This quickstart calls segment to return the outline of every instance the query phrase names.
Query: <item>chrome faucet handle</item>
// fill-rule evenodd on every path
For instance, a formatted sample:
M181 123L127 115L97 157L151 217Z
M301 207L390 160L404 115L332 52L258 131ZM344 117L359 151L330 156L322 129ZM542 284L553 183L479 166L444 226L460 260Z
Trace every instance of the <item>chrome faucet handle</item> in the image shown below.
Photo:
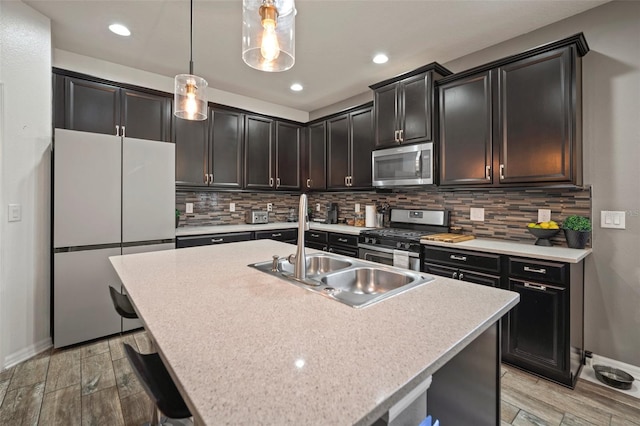
M272 258L273 258L272 269L271 267L272 272L278 272L279 270L279 256L277 255L273 255Z
M295 263L296 255L294 254L290 254L287 258L287 260L290 264L294 264Z

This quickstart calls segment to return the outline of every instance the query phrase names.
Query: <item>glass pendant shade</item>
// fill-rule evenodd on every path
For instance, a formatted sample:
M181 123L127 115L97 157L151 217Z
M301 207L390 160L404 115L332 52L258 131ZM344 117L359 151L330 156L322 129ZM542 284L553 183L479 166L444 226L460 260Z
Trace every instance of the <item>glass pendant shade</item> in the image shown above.
M208 115L207 108L206 90L208 85L207 81L200 77L189 74L180 74L175 76L174 101L174 115L182 119L202 121L207 119Z
M295 16L296 12L293 0L243 0L243 23L242 56L245 63L251 67L262 71L273 72L289 70L295 64Z

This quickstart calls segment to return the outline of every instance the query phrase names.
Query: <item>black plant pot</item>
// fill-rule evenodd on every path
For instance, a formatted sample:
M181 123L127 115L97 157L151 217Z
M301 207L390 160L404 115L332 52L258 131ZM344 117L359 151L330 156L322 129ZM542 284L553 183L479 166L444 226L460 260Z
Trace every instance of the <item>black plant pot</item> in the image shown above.
M590 231L579 231L564 229L565 239L566 237L567 244L569 248L584 249L589 239Z
M176 216L175 223L175 227L178 228L179 222L179 218L180 217Z

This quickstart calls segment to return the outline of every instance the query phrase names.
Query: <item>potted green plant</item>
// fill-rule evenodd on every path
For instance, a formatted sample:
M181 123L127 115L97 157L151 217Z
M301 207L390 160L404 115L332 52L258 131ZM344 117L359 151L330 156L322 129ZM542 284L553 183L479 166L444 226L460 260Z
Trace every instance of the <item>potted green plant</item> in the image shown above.
M564 220L562 227L564 232L568 247L573 248L584 249L585 246L589 238L592 227L590 219L586 217L575 215L571 215Z
M175 227L177 228L179 224L180 214L180 212L176 207L175 212L176 217L175 220Z

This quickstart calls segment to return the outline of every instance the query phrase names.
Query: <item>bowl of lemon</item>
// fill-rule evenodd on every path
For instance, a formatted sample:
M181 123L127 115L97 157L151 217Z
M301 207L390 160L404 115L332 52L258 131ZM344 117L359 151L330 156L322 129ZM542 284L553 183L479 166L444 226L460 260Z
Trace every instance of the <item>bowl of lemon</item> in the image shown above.
M527 230L537 238L535 245L544 246L552 246L550 239L557 234L560 230L559 224L554 221L549 221L545 222L538 222L536 223L532 222L527 225Z

